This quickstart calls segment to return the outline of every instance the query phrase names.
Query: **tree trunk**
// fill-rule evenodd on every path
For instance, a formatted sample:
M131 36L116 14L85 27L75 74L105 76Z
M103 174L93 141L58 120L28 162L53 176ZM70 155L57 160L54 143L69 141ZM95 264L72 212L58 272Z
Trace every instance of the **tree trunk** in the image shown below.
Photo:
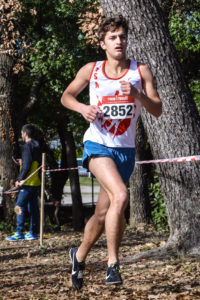
M69 175L71 191L72 199L72 214L73 226L74 230L80 231L83 229L84 225L84 217L82 201L79 179L78 170L76 169L74 170L69 171ZM76 154L76 152L74 140L72 132L66 131L65 132L65 139L66 143L65 145L66 149L67 165L66 163L67 168L76 167L77 167Z
M129 21L130 28L128 53L129 57L133 57L137 60L147 63L156 77L157 88L163 103L163 114L158 120L143 110L142 115L143 124L148 136L152 152L154 158L165 158L182 156L197 155L200 153L200 141L199 137L200 127L200 120L195 103L192 98L179 63L176 52L173 46L161 11L156 1L144 0L131 1L125 0L122 2L118 0L100 0L106 16L115 13L122 13ZM168 221L170 229L170 236L167 244L185 252L198 253L200 244L200 193L198 188L200 184L200 178L199 174L200 168L199 162L187 162L185 163L169 163L157 165L158 172L162 190L165 199L168 216Z
M53 200L53 201L58 202L60 203L62 198L63 193L63 189L69 176L69 172L67 171L61 171L59 172L52 172L51 175L51 182L52 180L51 187L51 193ZM66 145L67 141L66 140L65 127L63 126L64 122L59 122L58 125L58 132L61 144L62 149L61 156L61 168L66 168L68 167L67 160Z
M22 117L20 123L20 128L21 130L21 125L25 124L26 122L27 117L33 109L35 104L39 101L40 98L39 97L40 89L42 85L43 81L43 75L40 74L36 76L33 81L30 90L29 98L26 104L22 109L21 107L21 111Z
M148 187L149 183L153 181L153 169L152 165L148 165L136 165L133 173L130 179L130 225L133 227L137 226L141 223L149 223L151 215L151 208L149 195L148 191ZM144 160L148 160L152 159L151 151L147 141L147 137L142 124L141 118L139 118L137 123L136 146L136 161Z
M12 57L6 54L0 54L0 164L3 168L3 191L7 190L14 186L17 174L17 170L16 166L12 160L12 157L15 151L16 144L15 139L14 131L12 122L13 116L12 112L13 94L13 70L14 62ZM13 210L15 203L16 198L16 194L8 195L4 194L3 197L4 212L4 216L8 222L13 218Z

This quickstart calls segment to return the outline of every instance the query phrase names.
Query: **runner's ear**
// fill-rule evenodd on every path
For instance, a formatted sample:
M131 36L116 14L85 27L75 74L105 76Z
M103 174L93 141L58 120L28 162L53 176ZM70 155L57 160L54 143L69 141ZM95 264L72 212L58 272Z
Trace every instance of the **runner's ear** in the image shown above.
M106 50L106 47L104 41L100 41L100 47L104 50Z

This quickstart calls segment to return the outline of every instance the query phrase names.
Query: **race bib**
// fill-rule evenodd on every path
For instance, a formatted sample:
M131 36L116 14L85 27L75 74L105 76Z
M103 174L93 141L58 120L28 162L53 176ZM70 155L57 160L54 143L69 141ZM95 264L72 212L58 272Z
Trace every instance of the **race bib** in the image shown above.
M132 118L133 116L135 107L134 106L134 98L131 97L126 95L115 95L113 96L103 96L102 99L102 104L100 107L101 110L105 119L123 119Z

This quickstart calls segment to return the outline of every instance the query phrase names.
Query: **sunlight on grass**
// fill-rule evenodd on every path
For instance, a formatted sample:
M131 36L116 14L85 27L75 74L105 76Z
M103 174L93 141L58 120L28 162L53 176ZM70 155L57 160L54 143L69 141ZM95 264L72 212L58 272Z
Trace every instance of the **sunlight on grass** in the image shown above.
M84 177L79 177L80 186L81 185L91 185L92 183L92 178ZM99 185L96 179L94 177L93 181L94 185Z

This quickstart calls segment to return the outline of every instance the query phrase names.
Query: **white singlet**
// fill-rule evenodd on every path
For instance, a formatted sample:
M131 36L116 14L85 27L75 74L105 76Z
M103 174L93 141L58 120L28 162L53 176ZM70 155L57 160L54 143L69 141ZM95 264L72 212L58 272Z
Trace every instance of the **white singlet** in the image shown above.
M99 112L95 120L90 125L84 135L83 142L89 140L110 147L131 148L135 148L136 121L140 113L141 105L140 101L129 96L122 94L120 81L128 81L136 88L141 91L142 89L142 83L141 76L138 65L136 61L130 60L129 68L127 70L120 78L110 78L105 74L104 69L106 61L101 61L95 62L91 73L89 82L90 94L90 105L97 105L99 108Z

